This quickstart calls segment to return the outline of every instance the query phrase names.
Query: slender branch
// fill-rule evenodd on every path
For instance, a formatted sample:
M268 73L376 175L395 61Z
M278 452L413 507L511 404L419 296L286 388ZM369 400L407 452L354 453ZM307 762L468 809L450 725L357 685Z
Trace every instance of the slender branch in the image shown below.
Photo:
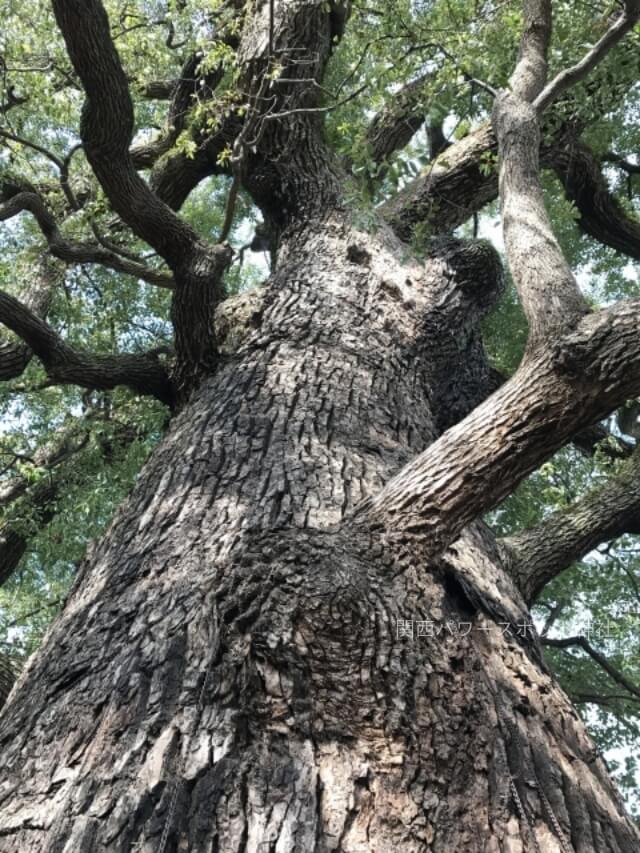
M56 167L59 173L60 184L63 191L72 210L77 210L80 206L71 187L69 180L69 169L72 157L77 150L82 146L77 144L72 147L66 156L62 159L46 148L30 140L7 131L0 128L0 137L16 142L37 152L49 159Z
M635 24L640 18L640 0L626 0L624 12L619 16L608 30L577 64L562 71L538 94L533 103L534 107L540 112L545 109L566 90L587 76L608 52L628 33L632 30Z
M39 153L49 160L60 170L63 168L63 161L49 150L43 146L29 140L4 129L0 127L0 137L27 147Z
M142 395L154 396L168 404L173 403L173 392L167 373L158 357L158 351L143 353L126 353L114 355L88 353L71 348L52 328L16 299L0 290L0 321L22 338L42 362L50 379L59 384L73 384L92 389L110 389L120 385L125 385Z
M608 674L611 679L630 693L632 697L640 698L640 688L630 680L610 663L606 657L591 646L587 639L581 635L563 638L542 638L541 642L543 646L562 649L579 648L585 652Z
M87 243L76 243L69 241L63 237L54 218L39 196L31 192L20 192L0 206L0 221L5 221L25 211L30 212L36 220L49 245L52 254L67 263L80 264L99 264L115 271L121 272L155 285L172 290L176 284L171 274L160 270L155 270L140 262L125 258L111 250Z
M636 697L626 694L606 693L608 694L592 693L584 691L571 691L570 695L571 699L574 704L595 704L612 710L615 709L616 703L622 701L629 702L640 703L640 699Z
M549 611L539 635L542 638L546 637L553 626L561 615L568 602L566 599L562 598L552 607L549 607Z
M0 114L6 114L12 109L25 103L29 100L27 97L16 94L15 86L9 86L7 94L8 96L6 102L0 104Z
M640 164L631 163L629 160L612 151L608 151L602 158L603 162L609 162L613 163L630 175L640 174Z

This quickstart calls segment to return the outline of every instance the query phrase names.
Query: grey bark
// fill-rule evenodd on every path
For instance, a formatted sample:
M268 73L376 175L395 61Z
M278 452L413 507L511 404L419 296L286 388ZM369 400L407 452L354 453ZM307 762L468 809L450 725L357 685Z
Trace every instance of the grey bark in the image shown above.
M61 615L18 683L0 719L0 851L194 851L304 853L384 851L443 851L633 853L640 839L575 710L547 671L521 594L494 538L476 517L572 434L634 393L640 384L636 302L574 320L573 326L540 325L557 333L556 347L532 347L521 372L483 404L496 382L482 348L478 322L500 292L502 273L490 248L449 240L434 243L423 262L416 260L382 220L373 234L356 228L341 200L341 171L324 145L314 86L346 19L345 5L312 1L256 5L239 41L240 79L250 104L239 136L237 173L279 236L279 257L259 311L247 310L253 329L234 352L224 353L219 333L215 361L203 365L205 379L184 403L104 538L88 553ZM90 99L84 127L90 161L107 192L143 237L153 221L170 233L153 236L180 280L175 253L199 251L168 208L136 204L148 191L131 176L128 127L109 136L122 107L122 82L102 12L82 18L76 0L54 0L58 19ZM266 76L273 47L285 65L284 86ZM82 35L99 54L92 65L83 54ZM105 67L116 83L100 103ZM423 626L420 636L402 634L408 620ZM120 161L107 175L109 157Z
M374 531L349 521L352 508L371 495L438 433L434 413L451 409L453 391L487 367L471 333L478 316L477 272L448 246L422 269L392 239L383 244L337 218L303 231L285 249L258 327L177 417L106 537L85 561L66 607L11 697L1 721L0 850L132 850L185 849L322 851L535 850L633 851L638 839L571 704L542 667L534 637L517 637L515 625L527 623L527 610L487 529L472 526L441 559L385 543ZM458 329L466 304L468 328L444 385L433 355L449 344L451 323ZM431 624L432 636L397 637L398 619ZM487 276L484 300L490 302L499 280Z

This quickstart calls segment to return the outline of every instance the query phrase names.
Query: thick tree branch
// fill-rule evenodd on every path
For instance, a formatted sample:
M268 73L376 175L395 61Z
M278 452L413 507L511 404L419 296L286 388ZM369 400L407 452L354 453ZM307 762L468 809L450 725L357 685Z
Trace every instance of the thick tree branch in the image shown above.
M180 80L174 79L157 80L149 81L142 86L139 90L141 96L146 99L151 100L170 100Z
M423 230L428 234L438 234L452 231L498 197L498 177L494 164L497 153L497 141L492 126L485 124L466 137L448 147L426 167L423 175L411 182L390 201L381 206L380 210L398 236L407 241ZM541 145L540 156L542 165L554 170L562 182L566 195L575 205L579 214L577 224L582 232L634 259L640 258L640 224L623 210L610 190L598 160L586 145L561 129L550 143Z
M14 476L0 485L0 508L6 510L10 504L19 503L17 513L14 506L0 526L0 586L6 582L16 569L28 548L30 538L30 528L40 529L55 516L55 500L59 493L62 477L57 469L86 446L89 439L89 431L74 424L73 428L64 430L48 445L35 452L33 459L34 468L46 473L33 485L25 475Z
M278 0L272 4L263 4L252 12L245 25L238 48L239 88L245 93L246 107L242 130L235 141L233 157L234 175L250 193L267 218L281 230L295 223L302 223L335 207L341 195L340 169L324 139L323 126L326 108L321 105L322 83L325 67L336 39L340 38L350 11L350 3L342 0L304 0L295 4Z
M202 58L202 54L198 52L188 58L177 81L175 81L170 96L170 103L164 131L159 137L151 142L135 145L130 150L130 155L136 168L147 168L153 166L159 158L173 147L180 134L184 130L189 112L195 101L210 100L224 75L225 69L221 63L212 71L205 74L198 73ZM235 43L235 39L226 39L227 43Z
M503 540L509 556L512 571L527 601L532 602L547 584L572 564L583 557L599 544L627 533L640 533L640 451L636 451L622 466L619 474L601 487L593 490L571 506L554 513L538 525Z
M0 525L0 586L5 583L17 568L28 549L33 536L53 519L57 511L56 502L65 489L82 482L87 475L82 464L74 464L75 458L87 445L91 438L91 413L83 424L73 423L71 427L65 429L46 447L40 449L34 454L33 465L44 473L34 485L21 475L14 477L0 487L0 508L6 512ZM112 430L108 437L99 433L95 437L103 459L108 462L113 453L114 443L121 448L126 447L136 435L136 429L127 424L111 422Z
M426 108L421 102L421 94L430 75L423 75L405 86L398 92L394 94L393 98L372 120L367 130L366 142L370 149L374 162L381 163L393 154L406 146L424 123L426 118Z
M634 259L640 260L640 221L627 215L610 190L600 164L594 154L585 144L578 141L571 141L565 146L558 146L545 159L555 171L563 185L567 198L574 203L579 214L578 227L587 234L602 243L609 246Z
M209 245L199 240L194 230L160 200L138 174L129 150L134 124L133 107L126 78L111 36L108 17L100 0L53 0L54 11L72 62L83 84L87 96L81 123L81 134L86 155L113 208L130 227L165 259L175 274L176 286L172 309L176 347L176 368L174 382L179 399L185 399L202 378L216 368L217 350L213 320L215 307L224 297L223 275L233 255L227 245Z
M426 557L440 553L460 532L463 527L510 493L521 479L583 427L598 420L636 394L640 384L640 347L635 330L640 316L640 302L633 299L591 316L551 229L542 198L538 168L539 131L537 114L531 102L545 86L546 56L550 35L551 11L550 0L525 0L523 33L520 54L509 92L502 92L496 99L494 120L501 156L500 191L508 259L529 323L529 343L523 363L512 379L460 423L452 428L388 483L377 497L361 506L355 516L384 529L387 535L414 549L418 539Z
M42 362L51 380L61 384L73 384L92 389L110 389L124 384L140 394L153 396L168 404L173 403L173 393L169 377L156 352L109 355L87 353L72 348L45 322L12 296L0 291L0 321L22 338Z
M509 537L503 542L509 554L512 571L527 601L532 602L550 581L602 542L606 542L625 533L640 533L640 452L636 451L623 465L619 474L603 486L590 492L575 504L551 515L540 524Z
M27 550L30 537L28 526L24 522L7 520L0 523L0 586L5 583L17 568ZM39 529L49 522L55 514L54 503L58 490L56 476L44 478L33 487L24 499L23 515L29 515L30 523Z
M587 424L600 420L628 399L640 394L640 342L636 333L640 315L640 300L631 300L583 318L573 331L568 331L551 346L532 351L513 377L460 423L450 429L387 484L377 497L361 505L355 515L414 548L418 540L427 556L437 554L459 535L462 528L503 500L521 480Z
M551 34L551 0L524 0L524 25L518 61L510 82L510 90L501 92L494 103L493 121L498 141L500 161L499 189L505 245L510 268L529 326L529 347L546 346L551 335L562 329L569 329L589 310L553 232L544 204L539 172L540 129L538 114L571 84L583 78L597 63L630 29L640 13L640 0L629 0L626 11L578 65L560 74L546 87L547 55Z
M612 459L627 459L634 452L635 444L612 434L603 424L597 423L583 428L571 438L571 444L585 455L592 457L597 451ZM493 385L491 393L501 387L509 378L494 368L492 372Z
M557 330L571 328L589 309L554 234L544 204L539 167L540 129L537 112L532 103L542 90L546 81L547 52L551 35L551 0L524 0L524 25L518 61L510 80L510 90L500 92L494 104L493 123L498 141L500 163L499 188L503 229L508 262L529 327L528 346L533 347L543 345Z
M58 278L58 272L52 268L52 264L44 257L40 257L34 265L32 282L26 290L23 300L25 306L37 316L43 319L46 317L50 304L54 287ZM29 346L22 341L0 341L0 381L8 381L21 375L29 364L33 353Z
M612 459L626 459L634 452L634 444L614 435L600 423L584 428L572 438L572 444L585 455L593 456L597 451Z
M15 670L15 666L11 658L4 652L0 650L0 709L4 705L8 697L15 682L17 675Z
M453 230L498 196L498 180L496 171L491 167L497 152L497 144L491 124L485 124L472 133L447 148L427 166L422 176L411 182L390 201L381 206L381 213L401 239L409 241L418 228L422 228L428 233L445 233Z
M161 159L150 174L150 184L157 197L174 210L179 210L190 194L203 180L214 175L230 174L230 166L221 164L219 157L224 150L232 146L242 127L242 123L234 110L223 121L221 128L209 138L201 143L192 157L181 151L173 152Z
M173 289L175 283L172 274L159 270L154 270L143 263L123 256L99 245L69 241L63 237L54 218L38 194L31 192L19 192L0 206L0 221L5 221L25 211L33 215L48 243L52 254L59 259L72 264L98 264L118 272L126 274L164 288Z
M570 327L588 311L588 305L554 235L544 202L539 173L539 127L536 112L529 102L519 98L514 92L501 92L495 103L494 118L500 153L500 195L503 231L508 262L529 327L529 346L538 346L558 329ZM526 82L522 88L530 91L532 83Z
M408 241L422 229L429 235L452 231L498 197L498 177L493 165L497 154L497 141L491 125L484 125L468 136L450 146L427 166L423 175L411 182L390 201L381 206L381 212L401 239ZM640 223L625 212L611 192L598 160L586 145L561 131L557 140L541 147L540 156L542 165L554 170L561 181L567 197L574 203L579 215L577 225L582 232L634 259L640 259Z

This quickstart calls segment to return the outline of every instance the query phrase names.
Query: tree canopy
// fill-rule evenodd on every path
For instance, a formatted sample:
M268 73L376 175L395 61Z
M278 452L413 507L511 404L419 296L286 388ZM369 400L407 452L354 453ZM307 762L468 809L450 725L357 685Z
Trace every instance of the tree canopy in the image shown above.
M237 0L108 0L104 3L131 96L136 128L128 158L169 210L178 210L186 232L172 231L173 244L160 246L154 225L141 226L107 196L85 154L80 133L85 92L47 0L0 0L4 28L0 41L0 369L0 589L1 692L4 668L20 669L64 600L85 547L104 530L181 399L167 379L185 338L171 300L175 278L165 258L179 256L181 240L207 241L223 274L222 295L236 297L237 314L218 311L218 336L232 349L260 299L260 282L268 275L275 241L243 185L243 167L262 128L241 122L254 105L244 88L236 52L245 5ZM345 191L364 228L381 212L420 257L436 234L480 235L504 250L498 224L497 141L490 121L496 92L506 87L516 63L523 22L520 0L384 0L355 1L347 29L337 20L335 44L315 108L326 114L326 136L350 177ZM557 514L558 535L592 496L617 485L631 498L623 526L617 502L609 539L541 589L531 589L535 615L555 674L579 708L600 748L617 764L617 776L637 809L636 753L640 742L640 516L637 500L640 478L633 446L640 435L637 404L632 400L616 415L573 440L535 471L486 519L507 542ZM541 147L545 201L556 234L589 304L600 307L640 293L638 194L640 190L640 31L637 25L591 72L560 94L544 113ZM587 0L555 0L549 77L577 63L607 33L621 10L618 4ZM485 320L484 340L496 372L496 387L515 371L525 349L527 320L510 278L499 303ZM287 84L276 55L266 76ZM96 100L119 97L116 82L112 92L92 93Z

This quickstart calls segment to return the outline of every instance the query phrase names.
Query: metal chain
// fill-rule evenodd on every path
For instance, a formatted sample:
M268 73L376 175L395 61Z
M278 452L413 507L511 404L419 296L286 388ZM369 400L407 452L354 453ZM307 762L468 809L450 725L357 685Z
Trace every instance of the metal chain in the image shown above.
M552 825L553 829L557 836L563 853L573 853L573 847L567 843L566 835L562 829L550 803L538 776L532 761L531 768L534 777L533 781L538 792L543 806ZM507 725L518 741L518 746L522 750L524 746L519 728L515 722L507 719Z
M574 853L573 845L570 844L565 833L561 827L549 800L542 786L538 785L538 789L544 806L548 816L553 826L555 832L558 837L561 847L562 853Z
M484 667L480 669L489 690L493 696L498 719L498 723L504 734L516 739L519 750L524 753L523 742L519 727L503 710L503 702L494 688ZM574 853L572 846L568 843L566 834L562 829L537 775L534 765L532 769L535 787L539 793L542 804L560 844L562 853ZM521 820L525 822L533 838L536 853L541 853L535 830L535 826L531 818L527 814L516 786L514 776L511 774L510 789Z
M521 822L527 827L528 833L531 836L536 853L542 853L535 831L535 826L532 820L527 813L516 786L513 776L510 781L510 788Z

